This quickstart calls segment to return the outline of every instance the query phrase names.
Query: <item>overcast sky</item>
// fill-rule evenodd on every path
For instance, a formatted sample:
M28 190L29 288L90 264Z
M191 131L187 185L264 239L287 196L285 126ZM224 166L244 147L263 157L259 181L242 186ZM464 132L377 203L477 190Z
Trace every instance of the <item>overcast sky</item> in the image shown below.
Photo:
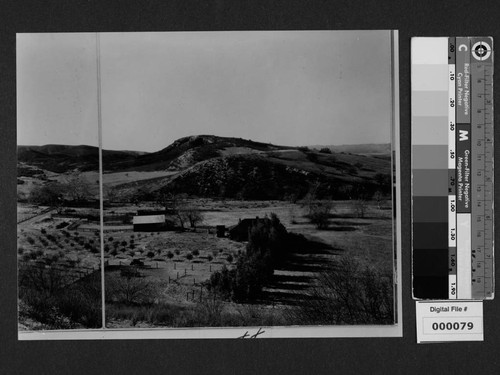
M391 95L391 51L389 31L272 31L274 32L101 33L101 69L103 149L156 151L165 147L180 137L199 134L231 136L284 145L328 145L370 143L386 143L390 141ZM67 144L98 144L97 119L96 34L17 34L18 145Z

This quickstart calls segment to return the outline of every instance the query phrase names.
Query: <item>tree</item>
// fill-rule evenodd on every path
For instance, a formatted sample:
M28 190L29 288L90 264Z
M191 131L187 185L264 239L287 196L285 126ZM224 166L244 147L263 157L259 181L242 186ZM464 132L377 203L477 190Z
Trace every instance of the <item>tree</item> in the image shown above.
M76 174L73 174L68 180L65 185L67 194L71 200L80 202L87 201L91 196L90 188L90 184L87 180Z
M317 229L324 229L328 228L329 224L329 219L330 215L333 205L330 201L323 201L319 202L315 202L310 208L309 218L311 223L315 225Z
M323 147L325 148L322 148L318 151L321 153L325 153L330 154L333 152L327 147Z
M61 210L63 204L63 200L65 192L65 186L57 182L51 182L42 186L37 186L31 191L29 199L32 203L41 205L45 205L53 207Z
M359 200L354 201L353 206L354 204L354 210L358 218L364 218L366 211L367 207L367 203L366 201L362 199L357 199Z
M119 277L109 276L106 281L106 296L108 300L129 304L149 304L154 302L158 295L158 291L154 284L143 277L140 277L140 274L132 269L131 272L124 273Z
M186 209L180 214L185 218L186 218L189 223L191 228L195 229L197 224L202 223L204 218L202 213L199 209L192 207L190 207Z
M379 190L378 190L374 193L373 200L374 200L378 203L377 204L378 209L381 209L381 205L384 198L384 197L383 193Z

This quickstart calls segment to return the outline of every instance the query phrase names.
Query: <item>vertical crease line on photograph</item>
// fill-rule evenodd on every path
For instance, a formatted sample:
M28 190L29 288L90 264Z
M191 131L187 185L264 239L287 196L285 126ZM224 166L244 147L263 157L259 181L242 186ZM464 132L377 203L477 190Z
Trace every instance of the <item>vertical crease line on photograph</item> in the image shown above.
M103 214L103 176L102 153L102 127L101 104L101 86L100 55L100 36L98 32L96 34L96 56L97 90L97 109L98 131L98 141L99 163L99 200L100 222L100 233L101 275L101 309L102 329L105 329L105 280L104 247Z

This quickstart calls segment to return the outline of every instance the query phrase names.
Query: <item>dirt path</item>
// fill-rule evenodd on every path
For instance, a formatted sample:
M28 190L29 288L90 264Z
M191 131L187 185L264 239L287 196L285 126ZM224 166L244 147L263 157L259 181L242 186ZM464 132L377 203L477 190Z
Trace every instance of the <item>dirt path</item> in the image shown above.
M40 213L28 219L21 221L20 220L17 224L19 228L24 227L26 227L38 221L44 217L44 216L52 214L57 209L53 208L47 208Z

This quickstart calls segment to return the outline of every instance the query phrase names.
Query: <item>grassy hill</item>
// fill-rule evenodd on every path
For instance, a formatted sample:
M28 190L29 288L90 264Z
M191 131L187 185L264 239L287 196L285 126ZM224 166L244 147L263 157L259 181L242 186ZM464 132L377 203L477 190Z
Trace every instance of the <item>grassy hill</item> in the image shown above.
M98 147L83 145L74 146L66 145L50 145L36 146L18 146L17 151L18 161L33 166L49 171L59 173L64 173L76 169L83 171L99 170L99 158ZM124 162L134 160L144 153L132 151L121 151L103 150L103 161L104 165Z
M192 196L249 199L292 199L304 197L315 185L317 197L331 197L335 199L355 199L361 197L371 197L375 191L390 192L390 176L391 170L390 153L369 155L340 152L321 152L307 148L280 146L236 138L219 137L211 135L201 135L181 138L162 150L151 153L141 153L129 151L103 151L104 169L104 182L109 181L117 197L124 199L149 199L159 192L184 193ZM98 152L96 147L49 145L45 146L18 146L18 160L24 164L59 173L69 172L75 169L85 171L98 169ZM386 148L367 147L366 149L381 151Z

